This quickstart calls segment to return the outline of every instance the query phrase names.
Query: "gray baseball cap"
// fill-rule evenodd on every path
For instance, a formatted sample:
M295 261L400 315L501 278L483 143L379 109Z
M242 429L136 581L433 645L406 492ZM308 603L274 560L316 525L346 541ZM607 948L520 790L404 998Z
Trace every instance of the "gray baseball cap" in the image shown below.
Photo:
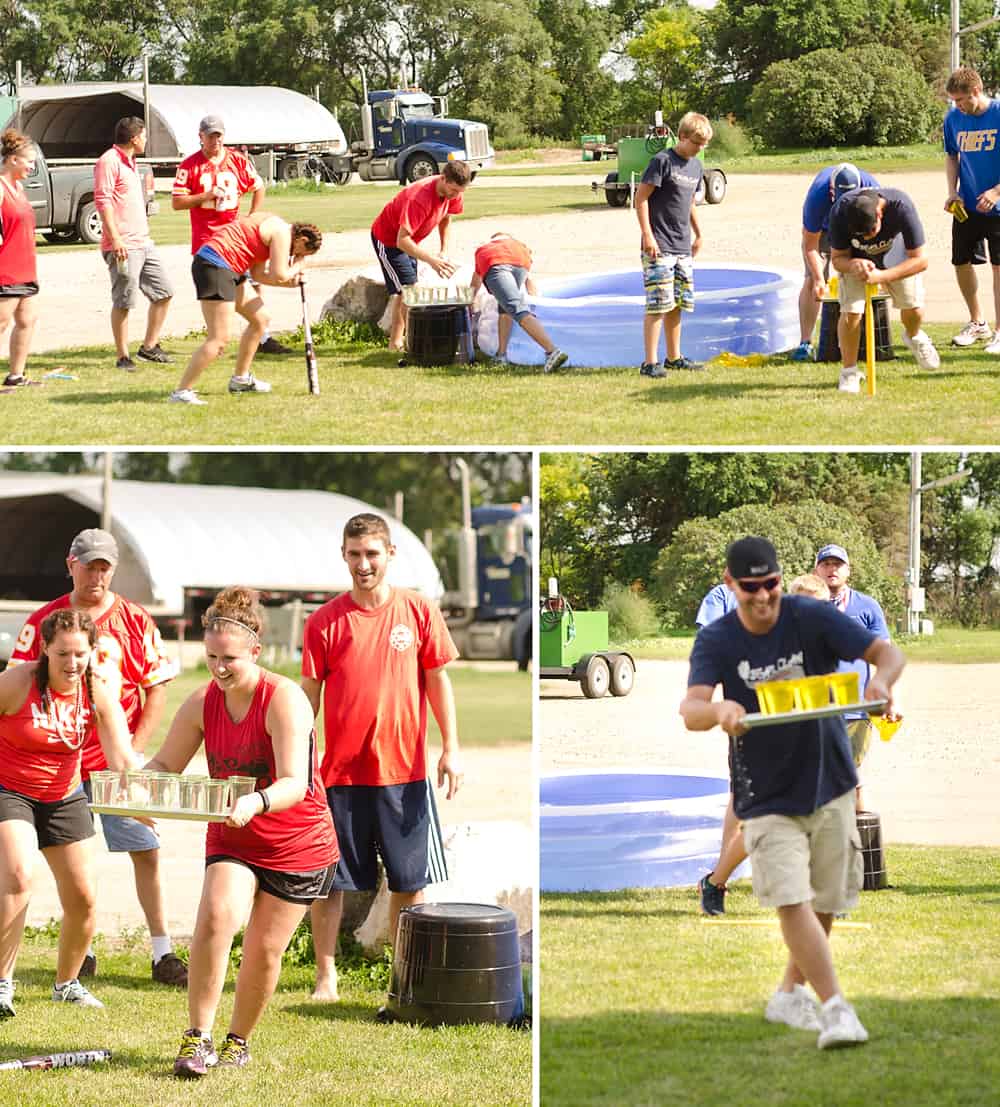
M216 133L221 134L225 134L225 126L221 116L212 114L214 115L208 115L202 119L199 125L199 133L210 134Z
M90 528L82 531L74 538L69 551L69 556L76 559L85 565L100 558L107 561L114 567L118 566L119 554L115 538L107 531L97 528Z

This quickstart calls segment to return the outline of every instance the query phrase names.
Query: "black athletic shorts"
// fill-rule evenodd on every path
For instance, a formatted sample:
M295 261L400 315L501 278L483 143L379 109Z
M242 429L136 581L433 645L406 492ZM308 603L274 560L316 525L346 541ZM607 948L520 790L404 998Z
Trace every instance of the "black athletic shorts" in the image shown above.
M236 274L230 268L217 266L196 255L192 262L192 274L196 289L196 296L199 301L222 301L235 303L237 287L247 279L247 274Z
M986 263L988 246L989 261L994 266L1000 266L1000 215L988 215L970 210L968 219L964 221L952 220L952 264L956 266L970 264L977 265Z
M32 296L37 295L39 291L39 286L37 282L26 282L26 283L6 285L0 285L0 299L5 298L26 298Z
M279 899L292 903L308 905L317 899L325 899L330 894L337 866L332 865L313 871L298 873L288 873L267 869L228 855L212 855L206 858L206 867L218 862L227 862L241 865L249 869L255 876L261 890Z
M65 845L91 838L95 833L93 820L82 784L66 798L52 802L43 802L0 786L0 822L17 819L34 825L40 849Z

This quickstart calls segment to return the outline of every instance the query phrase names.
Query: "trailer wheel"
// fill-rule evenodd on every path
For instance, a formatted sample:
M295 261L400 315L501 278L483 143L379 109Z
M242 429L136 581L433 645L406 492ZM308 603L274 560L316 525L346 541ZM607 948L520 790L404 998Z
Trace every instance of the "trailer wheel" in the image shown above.
M612 172L607 175L605 179L605 189L606 199L609 206L618 208L627 206L629 196L627 188L620 188L617 186L618 180L618 176L617 172Z
M705 199L707 203L713 205L721 203L727 192L727 181L723 171L716 169L711 169L705 175Z
M627 655L622 654L616 657L612 664L610 672L610 691L613 696L619 697L628 695L633 688L635 671L632 661Z
M277 164L275 170L275 176L278 181L289 181L301 179L302 174L302 159L296 158L283 158Z
M610 679L609 667L604 657L594 655L589 661L586 672L581 680L581 687L586 697L594 699L603 697L608 690Z
M406 180L411 183L438 174L438 167L433 158L425 154L415 154L406 164Z
M79 235L75 227L65 227L44 232L42 236L46 242L56 245L60 245L79 242Z
M78 212L76 223L76 231L79 237L84 243L91 245L100 244L102 235L102 222L95 203L92 199L82 204Z

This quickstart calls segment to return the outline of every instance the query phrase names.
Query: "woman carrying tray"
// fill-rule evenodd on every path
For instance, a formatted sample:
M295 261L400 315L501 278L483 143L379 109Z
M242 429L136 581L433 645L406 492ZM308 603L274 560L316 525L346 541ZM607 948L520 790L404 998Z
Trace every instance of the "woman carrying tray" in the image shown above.
M250 1059L247 1042L277 985L283 953L310 903L329 894L338 856L336 836L320 778L311 705L297 684L258 666L263 620L255 592L236 586L219 592L203 618L206 659L212 680L188 698L177 713L158 756L146 767L181 773L203 743L211 777L221 779L234 775L256 776L259 788L233 802L228 820L207 826L206 870L189 960L189 1023L173 1068L177 1077L198 1078L214 1065L245 1066ZM248 916L229 1032L217 1055L210 1034L226 977L232 940Z
M110 768L120 770L131 766L134 760L127 723L119 703L92 674L91 659L96 640L95 624L87 614L64 608L48 616L41 624L42 649L39 660L10 668L0 674L0 1019L15 1016L13 971L21 941L37 855L41 851L55 879L63 911L52 1000L90 1007L104 1007L76 978L95 929L95 896L92 852L88 840L95 832L80 776L81 747L95 725Z

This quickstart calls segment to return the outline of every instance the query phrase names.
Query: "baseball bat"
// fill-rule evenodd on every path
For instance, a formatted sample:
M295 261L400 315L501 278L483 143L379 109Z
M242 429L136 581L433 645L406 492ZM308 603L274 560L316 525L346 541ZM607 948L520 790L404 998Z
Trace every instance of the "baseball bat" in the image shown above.
M307 372L308 389L310 394L319 396L320 390L317 363L314 350L311 328L308 311L304 281L300 280L299 284L302 303L303 325L305 344L305 357Z
M56 1053L42 1056L33 1056L0 1063L0 1070L47 1070L91 1065L111 1060L111 1049L81 1051Z

